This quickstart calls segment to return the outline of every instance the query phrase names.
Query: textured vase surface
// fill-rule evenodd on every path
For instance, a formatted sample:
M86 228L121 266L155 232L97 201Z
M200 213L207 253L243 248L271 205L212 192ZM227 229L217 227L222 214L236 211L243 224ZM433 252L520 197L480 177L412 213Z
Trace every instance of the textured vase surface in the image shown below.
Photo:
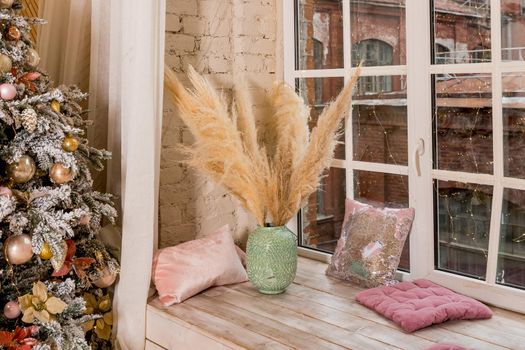
M296 275L297 261L297 239L296 235L283 225L278 227L258 227L255 231L250 234L247 244L247 272L249 279L259 292L266 294L278 294L283 292L293 281Z

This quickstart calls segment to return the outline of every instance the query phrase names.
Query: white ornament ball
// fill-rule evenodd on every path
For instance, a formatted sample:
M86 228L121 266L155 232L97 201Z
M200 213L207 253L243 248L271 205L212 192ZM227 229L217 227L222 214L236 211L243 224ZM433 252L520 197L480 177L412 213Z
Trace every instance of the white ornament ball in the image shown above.
M8 83L4 83L0 85L0 98L7 101L12 100L16 97L17 92L16 87L12 84Z
M5 258L10 264L15 265L19 265L23 264L27 262L31 259L33 255L31 237L25 234L16 234L8 237L4 243L4 254Z

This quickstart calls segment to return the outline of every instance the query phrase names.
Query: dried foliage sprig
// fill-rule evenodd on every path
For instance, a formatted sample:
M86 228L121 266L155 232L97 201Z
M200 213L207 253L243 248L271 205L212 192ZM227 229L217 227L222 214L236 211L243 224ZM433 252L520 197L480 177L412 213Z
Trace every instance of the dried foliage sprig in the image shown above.
M353 88L359 76L359 69L333 102L324 109L311 133L308 128L309 109L292 88L283 83L275 83L269 96L274 112L265 123L267 129L262 132L256 124L251 102L245 84L238 84L234 92L234 102L230 116L227 106L208 81L202 77L190 66L188 75L194 90L186 90L169 67L165 67L165 86L179 110L181 118L196 139L192 147L180 146L187 157L186 163L223 186L238 199L243 207L254 215L259 225L267 223L277 226L286 224L297 212L319 185L324 170L331 165L340 126L350 107ZM260 143L258 135L265 135Z

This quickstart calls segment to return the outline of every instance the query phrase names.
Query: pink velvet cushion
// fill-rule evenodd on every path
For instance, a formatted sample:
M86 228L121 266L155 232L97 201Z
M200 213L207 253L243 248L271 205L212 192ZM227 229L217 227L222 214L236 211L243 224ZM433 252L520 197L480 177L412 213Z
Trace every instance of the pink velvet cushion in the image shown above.
M191 241L156 251L154 255L152 276L161 302L166 306L181 302L202 291L212 286L224 285L243 282L247 281L247 275L242 263L244 253L235 245L227 225L204 238Z
M434 324L438 324L450 320L484 319L492 317L492 311L485 305L471 298L456 293L425 279L420 279L413 282L403 282L393 286L379 287L363 291L356 295L356 300L398 324L408 333Z
M377 208L347 198L345 208L345 215L340 238L338 242L330 264L326 272L330 276L349 281L367 287L373 287L395 283L394 278L406 239L409 234L414 216L414 209L410 208L397 209L389 208Z

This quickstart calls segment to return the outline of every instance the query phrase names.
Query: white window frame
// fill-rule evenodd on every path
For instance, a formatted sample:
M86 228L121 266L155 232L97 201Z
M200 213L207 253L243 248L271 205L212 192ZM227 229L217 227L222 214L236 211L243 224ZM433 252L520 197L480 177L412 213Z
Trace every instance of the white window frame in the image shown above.
M491 51L492 61L488 63L448 64L431 65L431 0L406 0L406 39L407 65L372 67L364 67L361 74L365 76L376 75L407 75L408 166L352 161L352 122L345 123L346 160L334 160L333 167L346 169L346 181L347 195L352 197L354 192L353 171L360 170L381 172L409 176L409 189L418 189L409 193L410 206L416 208L416 216L410 238L410 273L403 273L401 277L409 279L425 278L462 293L499 307L525 313L525 291L496 284L496 278L503 193L504 187L525 190L525 180L504 177L503 166L502 74L525 72L525 64L519 61L501 62L501 0L491 0ZM492 75L494 175L445 171L433 169L432 160L432 75L445 73L486 73ZM479 183L493 186L492 212L489 239L486 282L434 269L434 208L433 183L436 179ZM344 77L346 82L356 69L351 67L350 1L342 0L343 24L344 68L316 70L295 70L295 1L283 1L283 42L284 78L287 83L295 87L295 78L334 77ZM307 248L299 248L300 254L326 261L330 260L330 254L320 253ZM420 157L421 173L417 174L415 166L416 157ZM418 147L421 142L426 146L425 153L418 155ZM289 225L297 231L297 219Z

